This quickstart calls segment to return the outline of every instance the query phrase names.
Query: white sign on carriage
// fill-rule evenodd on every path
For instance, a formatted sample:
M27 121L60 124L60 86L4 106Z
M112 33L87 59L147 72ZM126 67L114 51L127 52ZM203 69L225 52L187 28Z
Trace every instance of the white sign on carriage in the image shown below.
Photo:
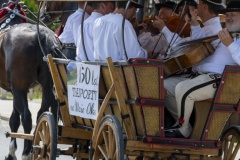
M98 102L99 88L100 66L98 65L91 65L79 62L72 62L67 65L68 82L68 95L69 111L71 115L79 116L83 118L95 119L96 120L97 119L98 111Z

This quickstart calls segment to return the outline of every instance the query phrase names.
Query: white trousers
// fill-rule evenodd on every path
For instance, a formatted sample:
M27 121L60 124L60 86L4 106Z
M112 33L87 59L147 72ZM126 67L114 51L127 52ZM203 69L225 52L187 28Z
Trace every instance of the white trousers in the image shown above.
M211 73L207 73L205 74L201 74L193 78L188 78L187 75L176 76L170 77L164 80L164 86L167 91L167 94L165 98L165 105L174 118L179 121L182 125L179 129L179 130L185 137L189 137L190 134L192 130L192 128L189 122L190 117L193 109L194 103L196 101L200 101L212 98L214 97L216 89L217 89L217 82L219 82L221 78L221 74Z

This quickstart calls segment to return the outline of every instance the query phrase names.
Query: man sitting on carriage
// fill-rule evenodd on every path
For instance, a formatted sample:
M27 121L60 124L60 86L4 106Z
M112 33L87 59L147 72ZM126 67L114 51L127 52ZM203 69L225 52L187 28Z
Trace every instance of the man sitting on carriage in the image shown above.
M86 55L83 53L85 52L83 48L82 41L81 28L82 26L79 27L79 32L78 30L79 36L77 43L76 58L77 61L84 61L88 60L93 61L94 59L93 53L94 49L93 44L93 26L96 19L106 14L112 13L114 11L115 7L115 2L113 1L101 1L97 2L92 2L93 9L94 9L91 15L88 19L84 21L83 31L84 37L84 43L86 51Z
M63 52L64 54L68 59L75 60L76 54L76 44L78 37L77 38L78 32L78 30L80 26L83 12L83 9L85 2L78 2L78 6L79 6L78 10L76 11L68 17L68 18L63 31L60 35L59 38L60 40L63 44ZM89 17L93 10L93 9L90 5L92 4L88 3L91 4L87 6L86 10L85 19Z
M137 8L143 7L134 1L131 1L130 5L126 14L126 17L124 29L125 43L127 56L123 53L125 53L123 46L122 39L122 22L125 9L127 2L123 1L119 1L114 12L99 18L95 22L93 29L94 55L94 59L98 61L105 61L107 57L112 57L113 61L120 60L126 60L129 58L134 58L138 57L147 58L148 54L146 50L141 47L138 42L136 34L131 23L126 19L130 19L135 13Z
M187 138L191 135L192 128L189 122L190 117L192 112L195 101L200 101L208 99L213 98L219 81L220 81L222 72L223 72L225 65L236 65L236 63L229 52L228 48L218 40L212 41L212 44L215 49L214 53L210 56L205 59L192 67L193 75L179 75L170 77L164 80L164 86L167 91L167 95L165 99L165 103L167 108L172 114L176 121L175 125L165 130L165 137L182 138ZM218 15L218 10L224 9L221 3L221 0L200 0L198 6L198 10L190 10L191 18L188 22L192 25L191 27L192 33L191 37L186 38L182 38L178 37L176 41L179 42L193 40L198 38L202 38L208 36L217 35L222 29ZM163 32L166 37L169 42L173 34L167 28L162 20L159 19L153 23ZM204 26L205 27L201 28L197 20L197 15L199 15L203 22Z
M226 28L219 32L219 34L218 34L221 41L228 49L231 54L233 59L240 65L240 41L239 37L236 37L233 39L229 32L240 32L240 5L239 1L235 0L233 0L229 2L226 9L221 11L223 12L221 13L225 13L226 17Z

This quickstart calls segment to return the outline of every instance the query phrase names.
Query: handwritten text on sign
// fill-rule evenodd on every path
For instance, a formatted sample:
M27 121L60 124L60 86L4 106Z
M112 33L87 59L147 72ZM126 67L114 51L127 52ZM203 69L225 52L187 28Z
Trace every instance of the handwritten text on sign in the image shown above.
M79 116L83 118L95 119L96 120L98 113L98 102L99 88L100 66L96 65L91 65L78 62L71 62L68 66L67 68L68 72L68 95L69 107L69 111L71 115Z

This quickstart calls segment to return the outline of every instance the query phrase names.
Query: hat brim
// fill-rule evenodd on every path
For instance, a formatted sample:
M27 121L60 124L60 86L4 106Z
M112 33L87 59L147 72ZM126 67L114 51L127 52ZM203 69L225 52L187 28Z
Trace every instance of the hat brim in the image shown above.
M155 7L158 11L159 10L164 7L165 8L173 9L173 6L172 6L165 4L164 4L159 3L155 5Z
M231 8L232 9L229 8L227 9L225 9L219 10L220 15L221 14L223 14L227 12L240 12L240 8L235 8L237 9Z
M131 1L132 5L136 8L143 8L143 5L136 3L135 1Z

